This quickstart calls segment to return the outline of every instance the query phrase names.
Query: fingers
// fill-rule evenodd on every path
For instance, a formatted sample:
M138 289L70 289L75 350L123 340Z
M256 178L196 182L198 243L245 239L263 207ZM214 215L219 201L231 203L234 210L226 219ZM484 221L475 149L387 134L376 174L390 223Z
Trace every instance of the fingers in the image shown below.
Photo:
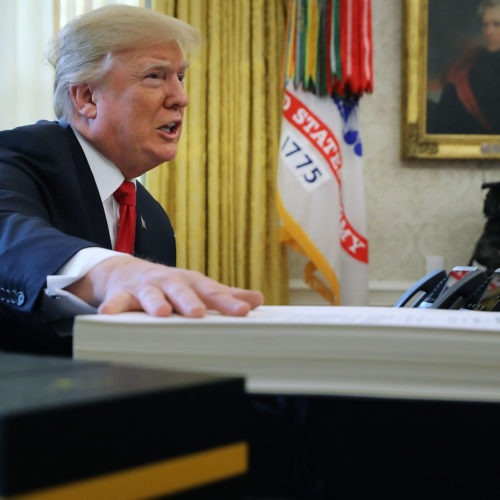
M222 314L232 316L245 316L253 309L263 303L263 297L261 293L235 288L224 287L225 289L221 290L217 290L203 297L203 299L207 305L208 308L219 311Z
M148 285L150 286L144 286L138 289L136 293L136 297L142 308L145 312L153 316L168 316L172 314L173 310L172 304L168 300L164 293L156 286Z
M117 314L122 312L142 310L141 306L134 296L127 292L124 291L111 296L109 299L105 299L98 308L98 313L103 314Z
M248 303L252 310L264 303L264 295L259 291L237 288L231 288L233 295L237 298Z
M209 297L204 298L209 309L218 311L222 314L230 316L244 316L251 310L251 306L247 302L237 299L229 293L225 292L211 294Z
M184 316L198 318L204 316L207 308L206 304L191 287L183 283L174 283L173 285L169 284L163 292L171 303L175 312Z
M106 314L115 314L128 311L143 311L152 316L169 316L174 312L187 317L203 317L208 309L216 310L225 315L236 316L244 316L251 310L263 303L263 296L260 292L238 288L232 288L217 282L198 272L164 266L143 261L134 258L133 262L128 260L124 266L121 262L109 272L101 284L105 284L105 289L101 295L102 299L98 312ZM109 261L108 266L113 263Z
M171 315L174 311L186 317L203 317L206 312L206 306L189 287L182 285L175 286L176 291L170 299L162 290L156 286L149 285L140 287L132 292L126 291L119 292L104 300L98 309L98 312L104 314L117 314L129 311L143 311L152 316L161 317L165 317Z
M152 316L163 317L171 315L173 311L173 306L167 299L161 290L151 286L139 289L136 296L129 292L120 292L113 295L109 298L102 302L97 311L102 314L117 314L130 311L143 311Z

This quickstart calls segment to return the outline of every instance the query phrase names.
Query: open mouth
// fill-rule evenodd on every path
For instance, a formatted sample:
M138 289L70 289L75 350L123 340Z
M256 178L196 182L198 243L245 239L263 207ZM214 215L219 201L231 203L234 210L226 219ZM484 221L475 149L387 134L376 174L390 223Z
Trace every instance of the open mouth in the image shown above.
M180 122L176 121L172 121L163 126L157 129L169 135L175 135L177 132L180 126Z

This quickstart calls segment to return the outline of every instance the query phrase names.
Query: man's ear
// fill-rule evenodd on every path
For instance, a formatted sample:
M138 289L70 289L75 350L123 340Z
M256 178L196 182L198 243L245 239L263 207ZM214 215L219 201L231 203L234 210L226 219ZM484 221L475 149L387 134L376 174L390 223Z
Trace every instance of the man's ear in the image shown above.
M87 84L75 84L70 86L70 94L76 113L81 116L90 119L96 118L97 113L96 101L92 90Z

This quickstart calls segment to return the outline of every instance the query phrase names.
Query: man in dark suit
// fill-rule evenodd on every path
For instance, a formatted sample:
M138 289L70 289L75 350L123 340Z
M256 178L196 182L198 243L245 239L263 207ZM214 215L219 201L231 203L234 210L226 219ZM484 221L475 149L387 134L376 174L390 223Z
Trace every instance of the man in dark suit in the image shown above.
M108 313L141 310L156 316L166 316L173 312L192 317L202 317L208 307L230 315L243 315L263 302L260 292L228 287L197 272L175 268L175 238L168 216L137 180L145 172L175 157L182 127L183 114L188 101L182 84L187 67L185 51L197 45L198 32L182 21L146 9L114 5L95 10L68 23L55 40L50 60L55 68L54 106L58 122L42 122L0 133L0 349L69 355L71 351L71 326L75 314L93 312ZM119 200L113 195L125 180L136 194L133 256L120 250L118 227L122 214Z

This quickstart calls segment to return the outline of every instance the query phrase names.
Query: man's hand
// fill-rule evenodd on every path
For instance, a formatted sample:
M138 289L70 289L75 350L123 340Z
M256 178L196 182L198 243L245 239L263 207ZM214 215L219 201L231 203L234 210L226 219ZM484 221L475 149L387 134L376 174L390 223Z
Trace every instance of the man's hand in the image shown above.
M216 310L225 315L242 316L263 303L263 296L261 292L229 287L217 282L198 272L156 264L131 256L112 256L91 269L83 278L69 286L67 290L88 303L98 307L98 313L113 314L129 311L144 311L153 316L169 316L174 312L189 317L203 317L208 309Z

